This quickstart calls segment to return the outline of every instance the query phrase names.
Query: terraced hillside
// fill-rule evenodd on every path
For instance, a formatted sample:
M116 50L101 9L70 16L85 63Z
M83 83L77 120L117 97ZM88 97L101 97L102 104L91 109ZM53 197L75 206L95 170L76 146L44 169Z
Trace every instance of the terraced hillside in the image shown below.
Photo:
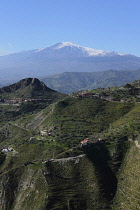
M129 91L131 87L127 84L127 91L118 92L118 90L112 89L114 94L119 95L123 100L110 100L98 96L109 90L103 89L93 90L94 95L79 96L80 93L69 96L62 95L60 100L60 93L58 98L52 103L43 102L43 107L39 100L32 105L32 101L12 104L0 104L1 123L0 134L0 185L1 189L0 196L0 208L3 210L15 210L46 209L50 210L59 209L72 209L76 210L101 209L140 209L138 190L139 188L139 169L139 138L140 104L135 100L136 94ZM88 145L80 147L81 141L88 138ZM126 93L130 101L124 100ZM128 93L131 93L131 98ZM128 191L128 184L130 187Z

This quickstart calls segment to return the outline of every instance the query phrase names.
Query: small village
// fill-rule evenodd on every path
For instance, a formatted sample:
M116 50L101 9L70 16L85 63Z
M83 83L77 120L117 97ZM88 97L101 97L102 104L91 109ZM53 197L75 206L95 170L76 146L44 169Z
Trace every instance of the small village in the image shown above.
M115 86L112 90L110 87L103 88L99 88L95 91L93 92L89 90L87 91L81 92L76 95L76 97L80 99L85 98L90 98L95 100L97 99L101 99L107 101L127 102L140 102L140 88L131 88L126 85L126 87L120 87L116 88Z
M11 105L9 104L14 105L19 105L25 102L39 101L42 102L46 101L50 101L52 99L43 99L29 98L15 98L11 99L0 99L0 104L3 105L1 104L7 105Z
M113 101L115 99L113 97L107 96L103 96L100 94L96 94L88 92L83 92L77 95L78 98L88 98L95 99L95 100L100 98L101 99L109 101Z
M105 140L99 137L93 138L94 137L90 138L84 138L84 140L80 141L80 145L81 147L85 147L91 144L96 143L105 143ZM51 136L53 131L57 129L57 127L55 126L49 126L51 127L47 130L42 130L39 132L40 136L44 137ZM31 137L30 139L31 141L33 137ZM51 140L54 141L56 140Z

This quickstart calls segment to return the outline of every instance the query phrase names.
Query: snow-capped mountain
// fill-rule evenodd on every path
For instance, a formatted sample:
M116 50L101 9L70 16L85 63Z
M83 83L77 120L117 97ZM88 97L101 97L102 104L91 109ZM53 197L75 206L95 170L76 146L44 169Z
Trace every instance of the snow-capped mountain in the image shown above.
M124 54L120 53L94 49L77 45L70 42L62 42L45 48L37 49L15 53L8 55L4 56L0 56L0 83L7 82L11 80L17 81L18 80L27 77L43 77L49 75L61 73L66 72L90 72L107 70L111 69L118 70L135 70L140 68L140 58L132 55Z
M39 53L46 53L46 55L53 55L53 53L60 55L67 56L74 56L81 57L98 56L112 56L116 55L125 56L126 54L114 52L112 52L101 50L94 49L86 47L83 47L78 45L71 42L60 42L62 43L58 43L50 47L44 48L39 49L34 51L34 52Z

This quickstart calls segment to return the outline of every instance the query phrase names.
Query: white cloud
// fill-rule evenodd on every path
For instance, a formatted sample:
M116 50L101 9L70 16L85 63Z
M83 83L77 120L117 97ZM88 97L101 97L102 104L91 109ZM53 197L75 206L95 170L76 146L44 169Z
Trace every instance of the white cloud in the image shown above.
M8 42L8 46L11 48L14 48L13 44L9 43Z

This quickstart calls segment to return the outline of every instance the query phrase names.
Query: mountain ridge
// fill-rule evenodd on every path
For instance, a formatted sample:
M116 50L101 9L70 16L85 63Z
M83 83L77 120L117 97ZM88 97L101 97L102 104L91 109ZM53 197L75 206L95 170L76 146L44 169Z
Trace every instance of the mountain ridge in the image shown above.
M80 90L86 90L86 89L90 90L95 89L101 87L118 86L125 85L125 84L133 81L140 78L140 70L128 71L123 70L125 71L106 70L108 71L92 72L65 72L61 74L58 74L42 78L40 79L51 88L58 91L69 94Z
M37 49L21 51L20 52L12 53L7 55L1 56L0 57L2 57L18 54L23 54L28 52L29 53L33 52L34 53L39 53L43 51L52 50L59 50L63 48L70 48L76 50L80 50L84 52L83 55L84 56L116 56L114 55L127 56L125 55L133 56L137 57L137 56L129 54L114 52L116 51L108 51L95 49L87 47L84 47L71 42L59 42L55 44L47 47Z
M117 55L124 56L129 54L120 53L112 51L99 50L91 48L85 47L75 44L71 42L60 42L58 43L57 43L49 47L39 49L34 51L35 52L37 53L43 51L50 50L48 49L55 50L59 50L63 48L71 49L72 53L73 52L77 50L78 50L82 53L80 55L85 57L92 56L112 56ZM133 56L135 55L130 55Z
M1 83L10 83L14 81L17 81L24 78L31 77L37 77L37 78L65 72L88 72L103 71L111 69L118 70L136 70L140 68L140 58L133 55L117 53L115 52L111 52L100 50L96 50L89 48L80 46L72 43L68 43L62 42L46 48L26 51L21 52L3 56L0 56L0 65Z

